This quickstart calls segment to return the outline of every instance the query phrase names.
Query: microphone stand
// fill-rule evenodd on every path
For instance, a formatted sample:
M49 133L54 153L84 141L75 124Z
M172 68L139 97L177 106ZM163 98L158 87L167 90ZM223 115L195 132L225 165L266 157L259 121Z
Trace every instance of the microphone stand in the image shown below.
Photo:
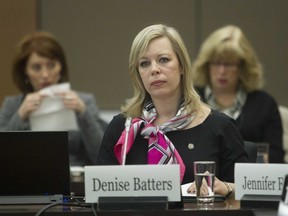
M126 154L127 150L128 138L129 133L132 120L132 117L127 117L126 121L125 122L125 138L124 149L122 157L122 165L124 166L126 162Z

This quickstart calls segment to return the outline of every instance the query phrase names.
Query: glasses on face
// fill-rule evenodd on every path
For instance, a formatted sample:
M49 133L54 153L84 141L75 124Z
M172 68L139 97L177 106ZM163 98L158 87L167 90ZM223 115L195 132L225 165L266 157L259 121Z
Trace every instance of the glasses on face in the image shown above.
M219 68L224 67L224 69L229 70L234 70L238 68L240 64L239 63L225 62L217 62L211 61L213 62L209 62L210 67L213 69L221 69Z

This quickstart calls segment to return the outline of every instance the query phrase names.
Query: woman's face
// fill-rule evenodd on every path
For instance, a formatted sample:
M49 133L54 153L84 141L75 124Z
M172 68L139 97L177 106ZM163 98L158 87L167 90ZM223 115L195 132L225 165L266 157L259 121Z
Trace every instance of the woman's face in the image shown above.
M38 91L43 88L59 82L61 75L60 73L62 68L60 62L57 60L50 59L45 57L41 56L34 52L35 53L32 53L27 62L26 67L26 74L34 90L34 91Z
M150 95L152 99L163 99L173 97L180 97L181 93L180 83L181 77L181 70L179 62L177 57L171 46L169 39L165 37L160 37L162 38L157 38L151 41L148 46L146 51L143 56L139 59L138 66L138 70L145 88Z
M220 60L216 61L211 61L209 64L209 69L210 81L212 89L216 91L233 92L237 90L239 80L240 72L240 65L239 61L225 61Z

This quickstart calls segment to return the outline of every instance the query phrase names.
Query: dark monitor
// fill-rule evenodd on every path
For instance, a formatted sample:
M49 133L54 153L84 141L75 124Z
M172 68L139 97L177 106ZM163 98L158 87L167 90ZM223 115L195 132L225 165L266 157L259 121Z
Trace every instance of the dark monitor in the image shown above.
M68 139L68 132L66 131L16 131L11 131L7 132L0 132L0 196L30 196L53 195L57 194L66 195L70 195L70 177L69 162Z

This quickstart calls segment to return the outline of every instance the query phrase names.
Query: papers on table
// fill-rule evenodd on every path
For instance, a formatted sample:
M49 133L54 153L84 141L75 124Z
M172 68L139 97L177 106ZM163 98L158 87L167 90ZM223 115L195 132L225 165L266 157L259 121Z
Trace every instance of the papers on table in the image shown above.
M196 200L196 193L188 193L187 191L188 189L192 183L192 182L189 183L181 185L181 187L182 197L185 202L195 202ZM217 202L223 202L225 200L225 196L220 195L218 194L214 194L214 201Z
M187 191L190 186L192 183L192 182L189 183L181 185L181 188L182 196L187 196L196 197L196 193L188 193Z

